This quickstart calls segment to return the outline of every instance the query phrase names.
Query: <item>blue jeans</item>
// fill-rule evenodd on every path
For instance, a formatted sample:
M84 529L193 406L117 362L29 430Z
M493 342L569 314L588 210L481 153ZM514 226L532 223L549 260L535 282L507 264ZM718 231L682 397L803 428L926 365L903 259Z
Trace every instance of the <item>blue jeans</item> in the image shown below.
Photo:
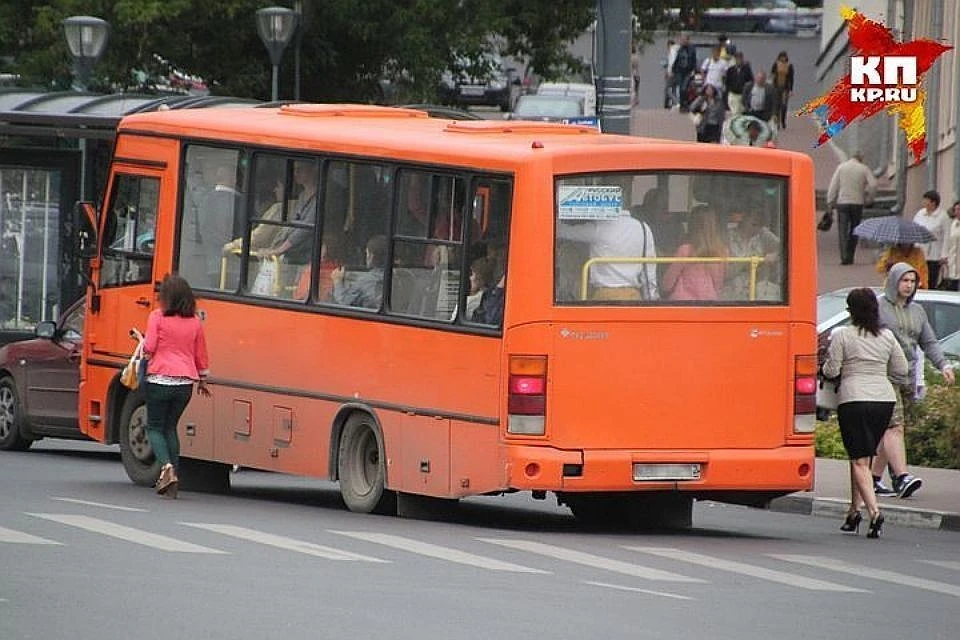
M170 463L177 469L179 461L179 443L177 427L180 418L191 398L193 390L193 384L165 385L145 382L145 390L147 413L147 436L155 456L161 466Z

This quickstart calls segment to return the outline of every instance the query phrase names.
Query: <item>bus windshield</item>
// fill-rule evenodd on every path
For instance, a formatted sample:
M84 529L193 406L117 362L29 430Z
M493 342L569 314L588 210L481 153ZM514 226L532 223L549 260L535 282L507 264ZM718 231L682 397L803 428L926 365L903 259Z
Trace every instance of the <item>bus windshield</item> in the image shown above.
M623 305L705 304L710 305L765 305L786 303L787 180L782 177L702 171L659 171L630 173L596 173L561 177L556 181L555 206L555 266L554 295L556 304Z

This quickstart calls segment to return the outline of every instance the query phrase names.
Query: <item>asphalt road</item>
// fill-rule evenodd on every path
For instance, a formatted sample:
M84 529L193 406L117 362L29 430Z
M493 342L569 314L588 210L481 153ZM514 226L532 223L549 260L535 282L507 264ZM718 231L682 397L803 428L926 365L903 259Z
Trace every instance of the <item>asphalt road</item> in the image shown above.
M713 638L955 638L960 586L960 534L888 526L878 542L841 534L832 520L704 503L696 505L694 530L677 534L642 534L590 531L579 528L565 509L521 495L468 499L451 521L435 522L351 514L341 506L335 484L244 470L234 476L235 491L225 497L182 492L180 500L166 500L128 482L114 449L74 443L40 442L31 452L0 455L0 639L167 640L185 638L381 638Z

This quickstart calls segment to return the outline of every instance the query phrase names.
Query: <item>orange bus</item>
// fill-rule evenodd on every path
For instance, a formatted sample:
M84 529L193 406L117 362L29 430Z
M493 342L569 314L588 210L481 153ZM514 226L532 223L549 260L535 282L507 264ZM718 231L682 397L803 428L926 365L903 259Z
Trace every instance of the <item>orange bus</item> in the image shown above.
M415 110L368 106L299 104L265 108L162 112L129 116L120 123L103 212L85 211L99 228L84 235L91 260L79 411L83 432L102 442L119 443L126 472L135 483L151 486L159 473L146 437L144 398L119 384L118 374L132 350L131 327L144 328L163 275L177 271L194 286L210 352L212 398L194 397L180 424L183 489L226 490L232 465L338 480L345 506L357 512L404 512L473 495L528 491L537 499L551 491L582 520L690 525L693 499L707 499L761 506L775 497L812 487L815 396L815 236L813 170L808 156L779 150L687 144L602 134L589 127L526 122L446 121Z

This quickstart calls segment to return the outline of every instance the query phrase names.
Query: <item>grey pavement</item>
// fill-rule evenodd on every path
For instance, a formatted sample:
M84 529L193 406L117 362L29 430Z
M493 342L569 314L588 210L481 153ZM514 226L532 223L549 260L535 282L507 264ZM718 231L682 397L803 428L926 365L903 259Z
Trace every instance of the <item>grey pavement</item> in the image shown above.
M924 480L923 487L909 499L881 498L881 506L889 524L960 531L960 470L952 470L911 467L911 472ZM814 491L797 493L773 501L770 508L777 511L828 516L840 521L847 508L850 491L849 466L846 460L816 459ZM881 276L873 268L878 255L876 247L866 246L858 248L854 264L845 266L840 265L837 227L835 223L831 232L817 232L818 262L818 293L849 286L873 286L881 283ZM812 148L817 135L816 126L807 119L791 115L786 128L778 137L778 148L807 153L813 159L815 167L815 186L818 191L825 191L835 168L843 158L830 146ZM661 109L635 109L632 134L646 137L694 141L695 135L692 122L687 114Z

